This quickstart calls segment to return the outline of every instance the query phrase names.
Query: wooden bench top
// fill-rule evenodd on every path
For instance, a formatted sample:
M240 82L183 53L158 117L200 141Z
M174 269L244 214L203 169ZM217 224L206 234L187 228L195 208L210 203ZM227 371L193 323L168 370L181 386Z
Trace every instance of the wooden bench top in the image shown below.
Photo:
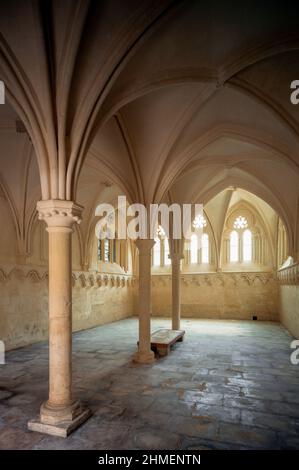
M170 346L172 345L184 336L185 332L185 331L181 330L161 329L160 329L151 334L151 345L154 346L163 346L161 345Z

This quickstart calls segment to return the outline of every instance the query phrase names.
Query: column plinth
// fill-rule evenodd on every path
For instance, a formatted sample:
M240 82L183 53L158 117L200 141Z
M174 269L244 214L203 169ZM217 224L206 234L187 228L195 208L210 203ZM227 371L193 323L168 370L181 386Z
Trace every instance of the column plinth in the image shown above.
M142 240L144 239L139 239L135 242L139 252L139 300L138 304L139 312L139 337L138 350L133 357L134 362L145 364L153 363L155 359L154 353L151 349L150 338L151 334L150 325L151 286L151 250L155 243L153 239Z
M72 242L73 225L81 221L82 208L70 201L53 200L39 202L37 206L40 219L46 222L49 235L49 399L41 405L39 418L29 422L27 427L31 430L65 437L90 416L89 410L82 408L81 404L72 397Z

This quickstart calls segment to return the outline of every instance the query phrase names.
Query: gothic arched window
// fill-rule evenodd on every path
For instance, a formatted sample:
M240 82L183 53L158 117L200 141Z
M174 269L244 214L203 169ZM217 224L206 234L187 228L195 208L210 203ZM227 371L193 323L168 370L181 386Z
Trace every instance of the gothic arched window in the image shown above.
M198 263L198 238L196 234L194 234L191 236L190 247L190 257L191 263Z
M209 238L208 234L204 233L201 238L201 253L202 251L201 259L202 263L209 263Z
M202 228L206 227L207 223L207 222L204 216L200 214L201 215L197 215L193 221L193 227L196 228Z
M252 261L252 232L248 229L243 232L243 261L247 261L248 262Z
M248 227L248 223L246 218L243 216L239 216L235 219L234 224L234 228L237 229L244 229Z
M169 252L170 254L169 247L169 242L167 238L165 238L164 241L164 265L170 265L171 263L171 259L169 257Z
M97 253L99 262L100 261L108 262L112 261L112 252L111 247L112 249L112 243L109 239L105 238L106 239L99 239L98 242ZM115 253L115 249L114 248L113 253ZM114 241L114 247L115 245L115 239ZM115 256L114 254L113 257Z
M104 242L104 260L105 262L109 262L110 260L111 251L110 246L110 241L109 239L105 239Z
M231 232L230 237L230 262L238 262L239 260L239 237L238 232L234 230L234 231Z
M97 249L98 260L102 260L102 240L100 239L98 239L98 251Z
M159 237L155 238L155 243L153 249L153 265L156 266L160 266L161 262L160 256L161 250L161 241Z

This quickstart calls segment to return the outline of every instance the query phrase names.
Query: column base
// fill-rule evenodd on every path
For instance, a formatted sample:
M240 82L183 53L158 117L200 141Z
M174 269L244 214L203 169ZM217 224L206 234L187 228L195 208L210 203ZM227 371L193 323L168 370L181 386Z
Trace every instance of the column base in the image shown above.
M154 362L155 362L155 356L153 351L149 351L148 353L145 353L137 351L134 355L133 357L133 361L137 363L144 364L150 364Z
M28 421L28 428L29 430L51 435L67 438L66 437L82 424L91 416L90 410L82 407L80 403L76 402L67 407L55 407L46 402L41 407L40 415L35 419Z

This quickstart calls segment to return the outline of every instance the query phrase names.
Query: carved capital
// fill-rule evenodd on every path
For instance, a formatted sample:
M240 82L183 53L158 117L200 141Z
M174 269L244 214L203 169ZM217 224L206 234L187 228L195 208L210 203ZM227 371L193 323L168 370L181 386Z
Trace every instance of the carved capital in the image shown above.
M146 254L150 253L155 243L156 242L152 239L137 239L135 242L136 245L138 249L140 255Z
M71 229L74 224L76 223L80 224L83 207L71 201L59 200L48 200L44 201L38 201L37 206L38 216L39 220L44 220L46 223L48 228L66 228Z
M177 252L173 253L170 256L171 261L173 265L180 265L181 260L184 258L183 254L179 253L175 253Z

